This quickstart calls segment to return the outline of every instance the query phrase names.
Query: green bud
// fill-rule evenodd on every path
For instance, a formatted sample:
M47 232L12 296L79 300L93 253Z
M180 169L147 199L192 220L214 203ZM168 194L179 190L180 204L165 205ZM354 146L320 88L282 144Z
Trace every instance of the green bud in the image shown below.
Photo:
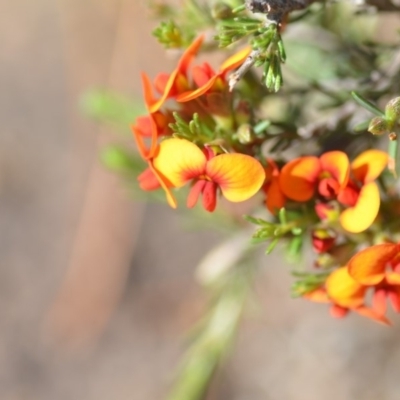
M400 117L400 97L396 97L388 102L385 108L385 115L388 122L391 125L395 124L396 122Z
M248 144L252 143L254 138L254 134L251 125L247 124L243 124L238 128L237 133L237 138L240 143L245 145Z
M231 18L233 17L232 9L228 4L221 2L217 2L212 8L211 13L213 18L217 20L221 20Z
M278 51L280 59L280 60L283 64L286 60L286 53L284 47L283 41L280 38L277 44L278 46Z
M381 135L387 132L388 131L387 122L385 118L379 117L374 117L370 122L368 127L368 131L374 135Z

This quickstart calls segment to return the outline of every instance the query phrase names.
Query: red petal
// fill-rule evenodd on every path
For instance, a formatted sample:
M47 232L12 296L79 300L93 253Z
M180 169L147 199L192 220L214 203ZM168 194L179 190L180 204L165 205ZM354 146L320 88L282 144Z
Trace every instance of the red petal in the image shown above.
M187 207L189 208L193 208L196 204L200 195L202 192L207 181L203 180L197 180L191 188L187 199Z
M342 318L346 316L348 314L349 310L349 309L333 304L330 309L330 313L333 318Z
M398 313L400 313L400 290L397 288L390 288L392 289L388 292L388 296L394 311Z
M337 193L339 192L340 186L337 180L333 178L325 178L321 180L320 181L318 185L318 192L323 196L329 199L330 198L336 197Z
M373 295L372 300L372 307L377 313L378 314L383 315L386 313L387 307L386 300L386 296L387 294L385 289L381 288L377 289L376 289Z
M138 176L139 186L142 190L149 191L155 190L160 188L161 186L159 181L157 177L154 173L151 168L147 168Z
M212 212L215 210L217 201L217 186L214 182L208 181L207 180L204 188L203 191L203 206L207 211Z

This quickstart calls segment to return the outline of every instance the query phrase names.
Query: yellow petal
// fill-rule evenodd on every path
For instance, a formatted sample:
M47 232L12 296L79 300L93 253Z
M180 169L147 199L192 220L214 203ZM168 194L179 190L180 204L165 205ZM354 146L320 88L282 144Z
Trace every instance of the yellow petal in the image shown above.
M378 214L380 206L380 196L378 187L375 182L371 182L362 187L356 204L352 207L350 207L343 211L340 216L340 222L343 228L348 231L354 233L362 232L370 227Z
M177 202L170 189L171 183L162 176L153 165L152 161L149 162L149 167L165 192L168 204L173 208L177 208Z
M164 140L160 143L158 152L154 159L153 164L157 171L170 182L172 186L179 187L183 186L188 181L205 173L206 158L201 149L191 142L184 139L172 138Z
M341 267L330 274L326 281L326 289L329 297L334 303L347 308L354 308L360 306L364 303L364 296L367 289L351 277L346 267Z
M265 176L264 168L255 158L242 154L221 154L211 159L207 162L206 171L207 176L219 185L225 198L233 202L240 202L248 199L258 192L264 182Z
M349 179L350 167L349 159L345 153L341 151L331 151L321 155L320 159L321 167L321 171L328 171L338 182L341 188L345 187Z
M248 46L238 52L227 59L220 67L220 69L221 73L225 73L238 67L243 63L250 53L252 49Z
M379 150L372 149L363 152L352 162L351 167L353 175L358 181L365 183L371 182L377 178L387 166L389 157L387 153Z
M375 285L381 282L385 276L386 265L394 258L399 251L399 245L388 243L375 245L362 250L352 257L348 263L349 274L359 283L365 285Z

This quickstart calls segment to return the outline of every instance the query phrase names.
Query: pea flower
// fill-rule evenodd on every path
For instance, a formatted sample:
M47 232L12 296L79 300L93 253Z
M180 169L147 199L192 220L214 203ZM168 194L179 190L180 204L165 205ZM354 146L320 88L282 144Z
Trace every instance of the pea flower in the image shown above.
M157 100L154 96L151 82L146 74L142 73L142 82L145 101L150 113L153 113L159 110L168 98L175 97L179 94L189 90L188 81L188 69L190 64L200 48L204 39L204 35L201 35L185 50L180 59L175 70L170 74L159 74L155 80L155 88L161 93L161 97Z
M216 206L218 188L227 200L234 202L244 201L256 194L263 184L265 177L264 169L258 161L250 156L237 153L219 154L215 155L211 147L206 147L203 151L193 143L185 139L171 138L161 142L152 163L154 169L161 180L160 182L167 194L167 200L172 207L176 209L177 203L170 190L171 187L180 188L189 182L193 183L186 203L189 208L194 206L201 194L203 201L203 207L208 211L213 212Z
M328 198L334 198L347 184L349 177L350 170L348 157L344 152L338 151L333 151L322 154L319 158L314 156L309 156L301 157L291 161L284 166L281 171L279 183L284 194L290 199L300 202L304 202L313 199L316 189L321 196Z
M382 314L386 313L386 299L389 299L395 312L400 312L400 244L390 243L384 243L369 247L359 252L351 258L348 264L348 271L350 276L360 285L366 287L370 287L374 288L373 305L374 309Z
M379 212L380 204L380 195L378 186L374 181L382 172L387 165L388 161L388 154L379 150L367 150L359 155L351 164L351 177L346 186L338 196L338 201L350 207L342 212L340 216L340 222L344 229L350 232L357 233L361 232L368 228L374 221Z
M370 307L365 304L365 295L368 288L362 285L350 276L347 267L340 267L332 272L328 277L325 283L325 287L319 288L303 296L307 299L316 302L330 304L330 313L333 318L341 318L345 316L351 311L355 312L360 315L384 324L389 325L390 323L383 314Z

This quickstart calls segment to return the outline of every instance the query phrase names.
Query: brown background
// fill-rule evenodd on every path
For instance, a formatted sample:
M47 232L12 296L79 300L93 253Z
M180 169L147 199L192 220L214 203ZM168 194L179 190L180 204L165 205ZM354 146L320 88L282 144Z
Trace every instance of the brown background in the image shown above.
M163 205L145 205L131 199L118 178L104 170L98 161L98 150L114 139L110 132L84 117L78 103L84 91L94 87L106 87L131 96L140 96L139 71L146 70L152 77L161 70L168 71L174 66L151 36L152 25L140 1L132 0L2 0L0 18L0 262L0 398L6 400L28 399L53 400L82 399L155 400L164 398L185 343L184 335L201 311L205 298L192 276L195 265L218 238L211 232L196 233L185 231L182 216ZM388 329L354 316L341 322L330 320L325 307L289 299L288 268L277 262L278 256L262 258L265 268L256 287L261 307L251 312L241 330L235 351L220 374L210 398L229 400L400 399L399 373L400 354L398 327Z

